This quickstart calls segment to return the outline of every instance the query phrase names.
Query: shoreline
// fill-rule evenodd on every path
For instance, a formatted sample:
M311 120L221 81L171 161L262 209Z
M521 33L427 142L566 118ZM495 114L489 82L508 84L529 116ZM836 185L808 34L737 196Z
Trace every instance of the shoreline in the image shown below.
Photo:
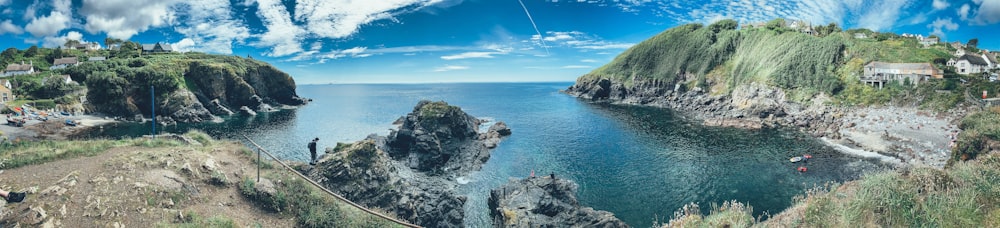
M35 119L27 121L23 127L14 127L6 123L6 118L0 128L0 132L2 132L2 140L12 141L19 140L65 140L78 133L93 128L121 121L95 115L85 114L81 115L61 116L50 116L47 121L43 121ZM65 124L65 120L73 120L79 123L75 126L69 126Z
M637 105L672 109L706 126L731 127L747 129L778 128L790 127L806 134L846 155L877 158L897 167L928 166L942 170L950 157L951 136L959 131L957 123L971 111L971 107L962 106L940 113L922 110L915 107L882 106L845 108L825 104L832 99L821 94L808 103L797 103L786 100L783 90L754 84L738 88L730 95L712 95L699 89L688 91L673 91L652 85L645 87L638 86L629 88L615 82L601 80L597 82L575 84L561 92L589 102L605 102L618 105Z

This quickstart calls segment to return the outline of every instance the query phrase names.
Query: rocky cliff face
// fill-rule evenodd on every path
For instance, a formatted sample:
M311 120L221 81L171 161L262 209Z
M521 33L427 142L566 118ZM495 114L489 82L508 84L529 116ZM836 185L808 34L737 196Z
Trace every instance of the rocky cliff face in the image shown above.
M233 110L248 109L255 112L266 112L276 110L272 106L299 105L305 104L306 100L297 96L294 81L289 75L276 69L270 65L250 60L245 60L242 65L235 65L243 68L237 68L230 66L197 61L189 62L189 69L184 79L192 81L196 88L192 89L203 109L215 115L233 115Z
M426 227L461 227L464 217L464 204L468 198L456 194L454 190L459 184L454 180L470 171L478 170L489 157L489 149L496 146L502 137L510 135L510 129L502 122L497 122L486 132L477 132L479 125L483 122L446 103L422 101L414 108L413 112L406 115L398 129L392 131L388 137L372 135L365 140L354 143L348 148L323 155L315 167L304 168L304 172L330 189L365 206L382 208L402 218Z
M577 200L575 194L578 186L570 180L546 177L531 177L519 180L513 179L499 188L491 190L489 201L490 213L494 220L493 227L628 227L625 223L614 217L612 213L605 211L598 211L588 207L582 207Z
M753 83L735 87L730 94L713 95L698 87L687 89L677 83L652 80L646 81L639 80L631 82L632 86L626 86L622 83L608 79L581 79L564 91L568 94L593 101L635 105L647 105L674 109L704 120L706 125L752 128L783 126L792 126L803 127L806 132L816 136L827 136L839 139L837 132L839 126L835 121L841 111L822 104L828 100L822 96L817 97L812 104L801 104L788 102L784 91L779 88Z
M421 101L411 112L405 116L399 129L390 132L387 142L392 149L391 155L395 158L402 161L411 168L434 175L450 171L465 172L478 169L489 157L489 152L486 143L482 141L488 138L496 139L510 134L509 130L495 129L481 136L476 132L481 121L465 113L459 108L443 102L437 102ZM500 123L494 126L507 126Z

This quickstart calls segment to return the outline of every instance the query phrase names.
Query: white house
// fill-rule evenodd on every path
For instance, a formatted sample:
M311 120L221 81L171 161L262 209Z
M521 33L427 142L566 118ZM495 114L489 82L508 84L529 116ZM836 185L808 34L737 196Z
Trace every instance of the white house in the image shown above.
M981 73L986 72L989 68L990 64L987 62L986 57L975 55L965 54L957 58L950 59L947 63L948 66L952 66L956 68L956 73L968 75L969 74Z
M936 44L940 42L940 40L938 37L935 37L931 38L924 38L919 40L920 44L921 44L925 47L932 46L930 45Z
M21 64L19 64L13 63L8 65L6 69L3 74L3 78L4 77L19 75L23 75L36 73L33 67L33 62L29 62L29 64L24 64L23 60Z
M68 67L80 65L78 60L77 57L67 57L65 58L54 59L53 64L50 68L50 70L59 69L63 69Z

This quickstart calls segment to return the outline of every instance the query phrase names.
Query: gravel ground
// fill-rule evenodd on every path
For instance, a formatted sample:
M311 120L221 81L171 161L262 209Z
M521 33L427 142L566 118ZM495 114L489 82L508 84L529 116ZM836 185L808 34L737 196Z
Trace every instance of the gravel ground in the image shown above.
M74 133L88 128L110 123L115 122L114 120L92 115L75 115L71 116L51 116L47 121L35 120L29 120L24 127L15 127L10 125L6 122L6 118L2 119L3 124L0 127L0 132L2 132L2 136L0 136L0 142L4 139L9 140L27 140L50 139L64 139L68 136ZM80 123L76 126L67 126L65 123L66 118Z
M961 114L954 113L935 115L913 108L889 107L855 109L843 117L840 132L842 139L838 140L823 139L828 143L840 145L834 147L844 152L868 157L877 156L883 156L882 160L896 160L899 164L920 165L943 168L950 154L950 146L953 132L958 132L958 127L953 123L961 118Z

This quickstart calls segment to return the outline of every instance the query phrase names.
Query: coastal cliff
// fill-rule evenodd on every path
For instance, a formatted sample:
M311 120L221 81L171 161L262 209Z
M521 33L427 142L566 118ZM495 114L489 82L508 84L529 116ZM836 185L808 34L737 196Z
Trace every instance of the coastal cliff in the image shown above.
M165 123L182 122L198 122L214 120L219 116L231 115L240 110L247 114L274 111L280 108L305 104L307 100L297 96L295 82L289 75L264 62L240 57L188 53L184 54L155 55L150 57L113 59L100 62L92 62L63 70L63 73L70 75L73 80L81 82L87 87L85 107L91 111L133 120L138 120L152 115L151 105L156 107L157 121Z
M464 204L469 199L456 193L457 179L469 172L478 170L489 157L490 149L494 148L501 139L511 133L504 122L496 122L485 132L476 131L484 122L444 102L421 101L414 108L412 112L401 118L400 127L386 136L371 135L366 139L321 156L319 163L315 167L299 166L302 171L331 190L365 206L381 208L401 218L426 227L461 227L464 219Z
M873 61L931 63L951 77L960 77L937 60L948 58L955 49L946 45L921 46L916 39L882 34L879 39L855 38L852 34L873 32L862 29L854 29L841 32L838 28L823 34L803 34L779 18L762 27L738 27L736 21L724 20L708 25L688 24L669 29L630 48L605 65L578 78L575 84L563 91L568 94L593 102L661 107L680 111L706 125L755 129L778 127L791 127L818 138L846 153L879 158L893 164L925 164L940 168L944 166L948 147L947 139L962 116L977 108L968 91L979 91L988 83L978 77L962 77L969 85L956 86L951 80L929 79L916 82L890 81L883 87L875 87L862 83L859 79L865 65Z
M531 177L524 179L512 179L506 184L498 188L491 190L489 201L490 213L494 220L493 227L629 227L610 212L593 210L593 208L581 206L575 196L578 185L570 180L554 178L550 176L543 177Z

